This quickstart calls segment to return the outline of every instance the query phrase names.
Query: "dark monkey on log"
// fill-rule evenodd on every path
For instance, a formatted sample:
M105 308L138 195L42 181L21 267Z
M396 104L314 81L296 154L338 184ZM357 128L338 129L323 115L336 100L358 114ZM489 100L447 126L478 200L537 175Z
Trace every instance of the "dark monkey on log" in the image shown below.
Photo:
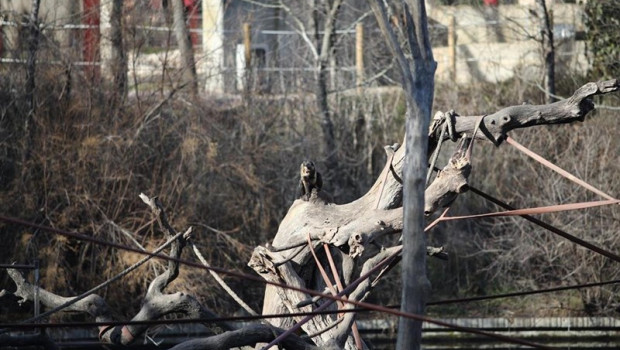
M309 200L313 189L316 189L317 193L321 190L323 184L321 175L316 169L315 164L311 161L306 160L301 163L300 169L300 173L299 194L298 198L306 200Z

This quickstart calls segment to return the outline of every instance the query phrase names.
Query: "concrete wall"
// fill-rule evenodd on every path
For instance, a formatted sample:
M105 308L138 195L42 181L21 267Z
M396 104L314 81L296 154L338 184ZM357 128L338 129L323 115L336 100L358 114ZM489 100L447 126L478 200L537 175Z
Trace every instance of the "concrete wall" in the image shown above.
M461 84L467 84L473 82L500 82L516 77L530 81L541 81L543 74L543 63L539 44L533 40L525 42L501 43L476 43L457 46L457 64L456 83ZM567 41L557 46L556 61L556 75L567 71L585 73L589 67L585 54L585 43L581 41ZM448 47L433 48L434 58L438 63L436 81L450 81L450 64Z
M66 24L79 24L79 17L73 15L81 11L81 1L71 0L42 0L40 4L39 15L39 21L48 25L62 26ZM11 22L22 23L24 16L28 16L31 11L32 5L32 0L0 0L0 12L4 20ZM6 25L1 28L4 33L4 45L6 50L10 51L24 45L23 36L19 34L21 26ZM73 34L70 30L55 30L51 35L58 43L62 47L71 47ZM72 21L78 21L74 23Z
M531 12L535 7L516 5L502 5L495 7L475 6L430 6L429 17L442 25L449 26L453 18L455 19L456 47L456 83L465 84L475 81L498 82L517 77L531 81L541 81L543 74L543 64L540 43L534 39L539 35L538 22ZM575 41L574 32L583 30L582 7L578 5L554 3L550 3L554 15L556 54L556 75L565 71L586 72L588 65L585 55L585 42ZM433 50L438 66L436 78L440 82L450 80L450 53L448 47L435 47Z
M529 40L530 37L539 35L539 25L537 20L530 11L535 11L537 7L514 5L501 5L496 7L480 6L429 6L428 14L430 18L445 26L450 24L452 17L455 19L457 40L459 44L464 44L488 42L508 42ZM557 3L550 7L553 11L554 25L559 26L563 25L572 26L577 31L583 30L582 6L574 4L563 4Z

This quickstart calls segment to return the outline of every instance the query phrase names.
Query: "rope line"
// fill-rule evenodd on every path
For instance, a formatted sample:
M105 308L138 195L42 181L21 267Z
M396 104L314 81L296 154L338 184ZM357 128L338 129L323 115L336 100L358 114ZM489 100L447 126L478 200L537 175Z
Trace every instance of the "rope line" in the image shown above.
M355 312L361 313L372 312L377 312L366 308L351 308L353 309L329 310L291 313L256 315L238 316L222 317L206 319L202 318L194 319L186 319L127 321L85 322L60 322L51 324L29 323L0 323L0 328L30 329L33 328L55 328L78 327L118 326L127 325L146 325L179 324L206 323L254 321L256 320L295 317L314 315L322 315ZM475 302L495 299L516 297L570 290L595 287L616 284L620 284L620 279L607 281L557 287L529 291L463 298L447 299L428 302L426 306L432 306L457 303ZM401 305L387 305L386 308L397 309Z
M212 270L219 273L242 279L250 280L264 284L274 285L273 286L292 290L329 299L340 300L332 295L322 293L312 290L299 287L291 286L276 282L269 281L257 276L242 273L214 266L205 266L200 263L172 257L165 255L152 253L128 246L101 240L82 234L72 232L54 228L32 223L19 219L0 215L0 221L23 225L47 231L67 237L88 241L97 244L111 247L153 257L159 258L164 260L173 261L187 266L205 270Z
M184 232L179 232L165 243L151 253L142 251L143 253L148 255L113 277L83 293L60 305L39 315L23 321L23 323L30 323L39 320L57 312L76 303L97 291L104 288L128 274L158 254L184 234Z
M578 178L569 172L565 170L554 164L538 154L532 151L526 147L516 141L509 136L506 137L506 142L533 159L540 163L564 177L577 184L609 200L615 200L615 198L606 193L601 190Z
M447 221L491 217L520 216L534 214L542 214L559 212L583 209L607 205L618 204L620 200L606 200L574 203L555 205L511 210L500 212L495 212L479 214L460 216L443 217L439 221Z
M570 241L606 257L616 262L620 262L620 256L612 252L606 250L586 241L543 221L529 215L519 215L523 218L541 227ZM515 208L508 204L478 189L473 186L469 186L469 190L478 195L488 200L505 209L511 210L515 210Z
M371 274L377 271L398 256L402 251L402 246L400 249L396 249L394 253L384 259L362 276L335 295L335 297L339 298L352 292L362 280L371 276ZM294 332L301 328L301 326L309 321L314 316L307 316L297 322L290 328L271 341L267 346L263 347L263 349L269 349L287 337ZM324 310L333 304L337 299L330 295L329 300L319 306L315 311L320 311ZM349 303L360 306L358 301L351 300L345 300ZM375 306L378 310L379 306ZM382 311L381 309L376 311ZM390 310L389 312L394 310Z
M574 285L548 288L529 291L507 293L494 295L451 299L441 300L429 302L425 305L429 306L449 304L455 303L472 302L504 298L517 297L537 294L541 294L562 291L586 288L595 287L620 283L620 279L613 280Z
M311 290L283 285L279 283L267 281L261 278L215 267L207 267L185 260L173 258L163 255L149 253L144 251L118 244L103 241L84 235L48 227L31 223L20 219L10 218L0 215L0 220L33 227L78 239L81 239L104 245L113 246L119 249L129 250L139 254L146 254L151 256L169 260L173 260L186 265L208 270L211 269L227 275L254 280L261 283L274 285L278 287L291 289L307 293L313 295L319 295L333 302L337 300L368 308L370 310L382 312L398 316L412 318L450 328L460 331L477 334L499 339L511 343L515 343L540 348L546 348L539 344L531 343L518 339L502 336L496 334L454 325L422 316L400 312L381 306L349 300L343 300L338 297L324 294ZM315 314L323 310L317 309ZM380 264L374 267L379 268ZM346 289L342 292L348 292Z
M504 341L508 343L523 345L535 348L544 349L551 349L550 347L520 339L472 328L460 326L439 320L426 317L426 316L391 309L383 306L352 300L342 300L356 306L397 316L408 318L441 326L458 331L486 336L492 338ZM262 349L269 349L300 328L306 322L310 320L313 316L307 316L272 341ZM359 279L366 278L400 254L401 248L371 269ZM337 298L332 298L319 306L316 310L321 311L325 309L335 302ZM336 295L340 297L352 291L355 285L351 284Z
M224 274L240 278L248 279L262 283L306 293L311 295L320 296L328 300L327 302L321 305L326 307L335 301L341 301L362 307L373 311L377 311L398 316L411 318L464 332L482 335L489 337L498 339L510 343L514 343L539 348L547 348L541 345L497 334L459 326L433 319L424 316L400 312L386 307L367 303L341 299L340 295L334 296L303 288L284 285L280 283L268 281L258 277L224 269L217 267L207 267L200 264L159 254L150 253L134 248L93 238L85 235L48 227L28 222L20 219L8 217L0 214L0 221L10 222L15 224L19 224L36 228L50 232L103 245L111 246L116 248L156 257L167 260L172 260L185 265L206 270L212 270ZM358 278L357 282L369 277L371 273L382 267L382 263L380 263L367 274ZM351 284L340 293L348 293L356 284L355 282ZM324 309L320 307L312 313L317 314ZM387 263L390 259L383 260Z

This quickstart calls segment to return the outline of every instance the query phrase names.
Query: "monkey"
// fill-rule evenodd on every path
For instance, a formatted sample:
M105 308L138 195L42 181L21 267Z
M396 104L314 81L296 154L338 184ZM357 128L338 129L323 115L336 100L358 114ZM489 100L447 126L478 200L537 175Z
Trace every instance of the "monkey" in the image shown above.
M312 161L306 160L301 163L300 168L299 194L298 198L306 200L309 200L313 189L315 189L318 193L321 189L323 184L321 175L316 169L315 165Z

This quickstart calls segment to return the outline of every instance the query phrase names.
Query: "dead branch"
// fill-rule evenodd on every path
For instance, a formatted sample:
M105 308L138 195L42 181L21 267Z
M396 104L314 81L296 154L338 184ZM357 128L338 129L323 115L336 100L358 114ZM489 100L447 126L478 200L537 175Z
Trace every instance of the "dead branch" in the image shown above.
M343 320L337 327L334 333L336 335L335 342L341 349L347 339L348 331L355 320L356 313L352 312L349 312L344 314ZM391 256L402 248L402 246L395 246L381 251L365 262L359 275L364 275L382 261ZM349 295L348 299L359 301L364 301L370 293L372 286L371 280L369 278L359 284L353 292ZM351 309L355 306L351 304L347 304L343 309Z
M195 339L184 342L173 347L169 350L198 350L207 349L214 350L235 348L245 346L252 346L261 343L269 342L284 331L275 327L263 324L254 324L237 330L228 332L207 338ZM306 350L331 349L330 348L318 347L306 342L296 335L291 335L281 342L285 349Z
M151 198L141 195L142 199L154 210L163 229L172 240L170 256L175 259L169 260L168 268L151 282L138 313L130 321L143 321L159 319L166 315L179 313L185 315L189 318L216 318L217 315L200 304L197 299L190 295L180 292L165 295L164 290L178 275L178 263L185 241L189 236L191 229L182 234L175 231L169 223L161 205L155 198ZM63 311L70 311L86 313L95 318L96 322L110 322L114 321L112 314L105 300L96 294L91 293L72 303L63 308ZM124 326L102 326L99 330L100 340L104 343L127 345L131 343L148 329L148 325L137 325L133 324ZM26 281L20 272L15 269L7 269L9 275L16 284L17 290L13 293L21 298L20 303L34 300L34 286ZM63 297L39 288L39 299L46 308L56 308L72 301L75 297ZM235 329L230 324L222 322L217 324L221 329L228 330Z
M585 116L595 108L592 97L618 91L620 87L618 79L604 81L587 83L575 91L571 97L554 103L543 105L520 105L507 107L485 117L484 122L480 127L481 133L476 138L481 139L488 139L498 145L504 140L508 132L515 129L541 125L546 125L570 123L577 121L584 121ZM455 130L458 137L465 133L471 134L474 130L477 117L457 116L455 120ZM437 144L441 128L434 128L429 136L429 152L432 152L432 146Z
M259 314L251 308L247 303L241 299L237 293L233 291L231 287L213 270L209 269L209 272L212 276L217 282L245 311L254 316ZM188 241L194 252L204 266L208 268L210 267L210 265L193 242L189 239Z
M493 114L485 116L480 123L480 117L461 117L451 111L435 119L429 131L429 155L440 142L439 138L445 139L470 135L475 139L487 139L498 145L507 138L507 133L512 130L531 126L561 124L584 120L586 114L594 109L593 96L614 92L620 90L620 82L616 79L606 81L587 83L575 91L571 97L557 102L545 105L524 105L507 107ZM445 207L454 201L460 193L464 192L468 189L467 178L472 169L468 162L464 162L462 156L459 160L453 157L447 166L440 172L435 180L425 191L425 214L428 216L441 207ZM444 129L453 130L451 136L445 135ZM478 126L481 132L476 134Z

